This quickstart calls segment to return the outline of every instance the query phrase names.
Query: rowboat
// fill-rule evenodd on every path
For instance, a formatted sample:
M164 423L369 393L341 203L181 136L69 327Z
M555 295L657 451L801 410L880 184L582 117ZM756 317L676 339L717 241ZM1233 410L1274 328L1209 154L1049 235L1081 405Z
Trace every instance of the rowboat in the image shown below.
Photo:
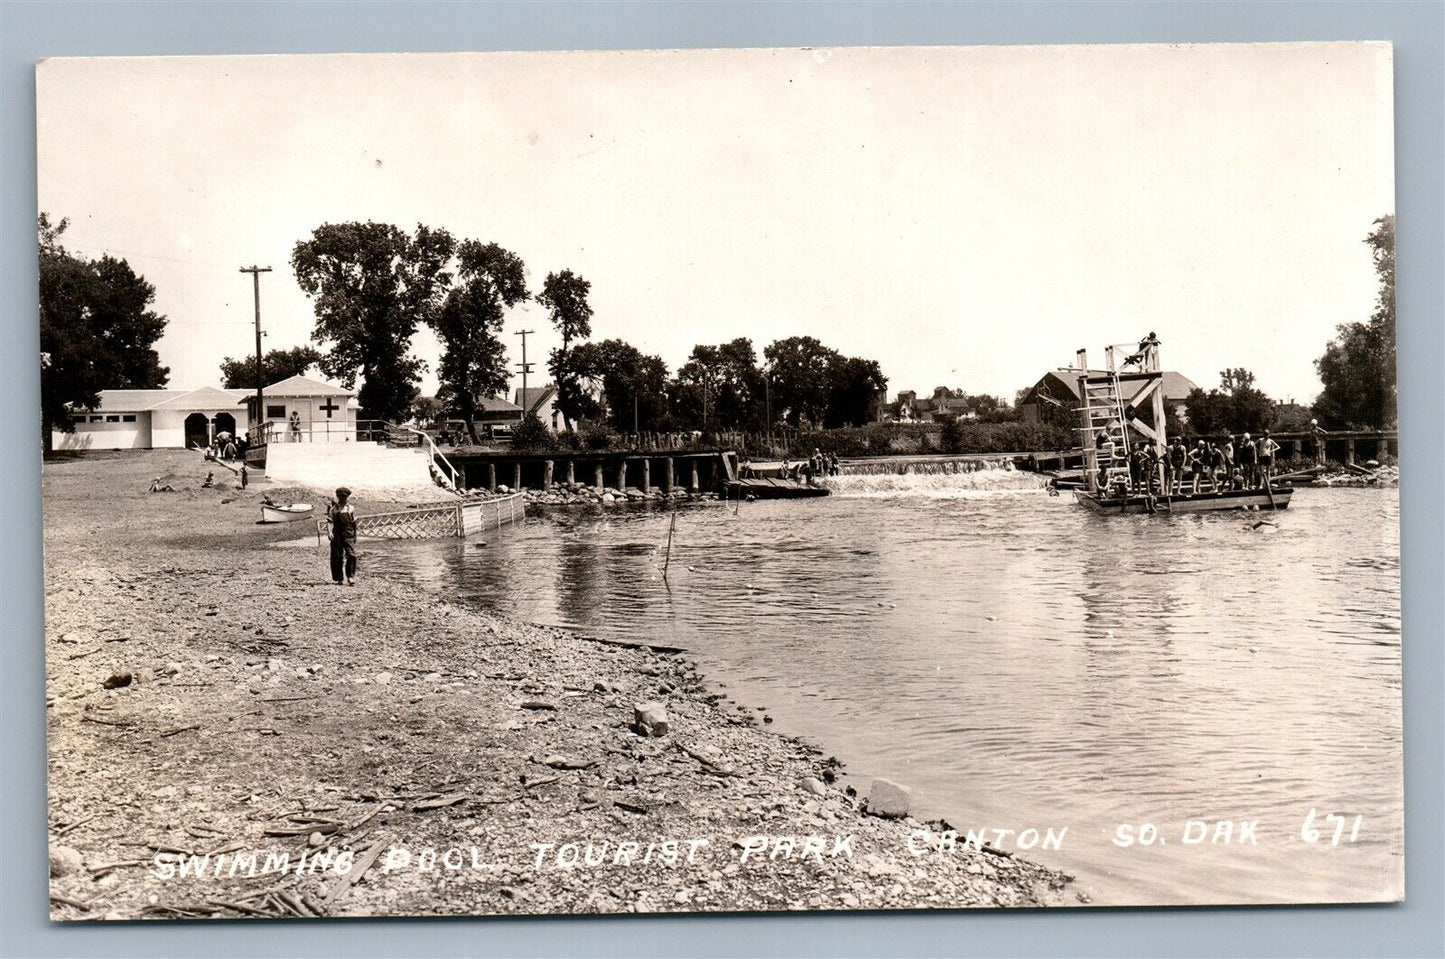
M286 505L278 505L261 503L262 523L282 523L293 522L310 518L314 511L313 505L305 503L294 503Z

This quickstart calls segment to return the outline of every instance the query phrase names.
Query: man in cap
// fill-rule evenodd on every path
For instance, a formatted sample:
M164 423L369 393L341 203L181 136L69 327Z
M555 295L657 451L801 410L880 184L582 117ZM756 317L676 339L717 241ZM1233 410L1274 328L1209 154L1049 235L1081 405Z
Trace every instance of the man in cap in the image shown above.
M1321 467L1325 466L1325 439L1327 432L1319 424L1317 419L1310 419L1310 432L1312 436L1315 457L1317 465Z
M333 581L337 584L355 585L355 574L357 566L357 558L355 550L357 523L355 512L349 501L351 494L350 488L340 487L335 492L337 497L328 506L328 517L330 525L330 564Z

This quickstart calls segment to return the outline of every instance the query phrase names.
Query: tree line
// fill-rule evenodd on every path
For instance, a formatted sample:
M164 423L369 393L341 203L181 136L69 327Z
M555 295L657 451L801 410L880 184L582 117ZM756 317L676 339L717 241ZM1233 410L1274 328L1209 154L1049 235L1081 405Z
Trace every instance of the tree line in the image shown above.
M528 287L522 258L494 243L455 241L447 231L419 225L411 235L384 223L323 224L294 248L291 263L300 287L313 298L316 317L313 340L324 347L317 358L321 371L350 388L362 377L358 403L372 419L403 419L417 409L421 361L410 354L410 341L421 323L431 328L441 342L438 406L465 421L474 440L480 398L502 394L510 380L503 331L507 311L535 298L562 339L547 363L567 429L585 422L603 423L616 430L764 429L769 421L820 428L863 424L873 419L887 382L875 361L843 355L811 337L784 338L765 347L761 365L750 339L740 338L720 345L698 345L674 375L663 360L619 339L591 340L590 282L568 269L549 273L534 298ZM228 359L222 372L244 374L243 362ZM294 353L276 358L279 365L298 358Z
M312 364L350 389L360 376L359 404L371 418L402 420L417 410L422 361L411 354L411 339L423 323L434 331L441 345L438 404L468 422L473 437L481 398L503 394L510 380L503 331L508 311L535 298L562 339L547 361L568 430L590 421L622 432L719 429L760 431L777 425L818 430L863 425L875 420L888 383L875 360L844 355L809 336L776 339L758 354L749 338L696 347L677 371L620 339L591 340L590 282L566 268L551 272L533 297L521 257L493 242L465 239L419 224L411 234L389 224L353 222L321 225L294 247L290 262L298 284L314 301L313 345L269 352L260 362L265 383L306 371ZM154 349L168 321L152 309L156 290L122 258L84 258L61 243L69 221L38 216L42 432L48 449L51 430L73 430L73 411L97 408L100 389L162 389L170 376ZM1394 217L1383 216L1367 236L1380 288L1369 319L1340 326L1315 363L1323 388L1311 411L1327 429L1390 429L1396 425ZM1223 371L1219 389L1194 391L1187 403L1192 430L1204 432L1258 429L1280 408L1256 388L1248 370ZM254 386L256 358L226 359L220 367L227 388Z

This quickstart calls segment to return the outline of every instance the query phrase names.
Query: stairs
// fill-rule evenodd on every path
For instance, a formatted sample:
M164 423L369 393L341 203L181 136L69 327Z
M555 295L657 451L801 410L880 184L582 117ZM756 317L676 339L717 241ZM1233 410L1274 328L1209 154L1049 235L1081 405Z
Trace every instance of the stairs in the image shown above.
M338 443L273 443L268 445L265 477L272 482L326 489L342 486L353 488L393 488L435 485L429 472L430 458L423 448L395 448L369 442L342 442Z

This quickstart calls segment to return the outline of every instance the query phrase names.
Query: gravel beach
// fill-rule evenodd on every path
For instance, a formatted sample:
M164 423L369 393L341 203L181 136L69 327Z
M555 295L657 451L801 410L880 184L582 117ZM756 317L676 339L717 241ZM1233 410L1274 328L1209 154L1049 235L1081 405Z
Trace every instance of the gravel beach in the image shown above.
M222 468L215 488L199 488L212 465L179 450L54 457L43 468L52 917L61 920L209 917L381 916L1046 906L1075 902L1068 877L998 851L949 844L945 824L874 815L865 810L871 780L846 777L839 763L806 744L772 733L709 686L685 653L607 644L551 629L500 620L369 570L364 539L357 587L334 585L312 523L258 526L260 498L325 504L327 493L255 483L241 491ZM399 507L360 489L354 505L361 514ZM156 476L177 492L147 493Z

